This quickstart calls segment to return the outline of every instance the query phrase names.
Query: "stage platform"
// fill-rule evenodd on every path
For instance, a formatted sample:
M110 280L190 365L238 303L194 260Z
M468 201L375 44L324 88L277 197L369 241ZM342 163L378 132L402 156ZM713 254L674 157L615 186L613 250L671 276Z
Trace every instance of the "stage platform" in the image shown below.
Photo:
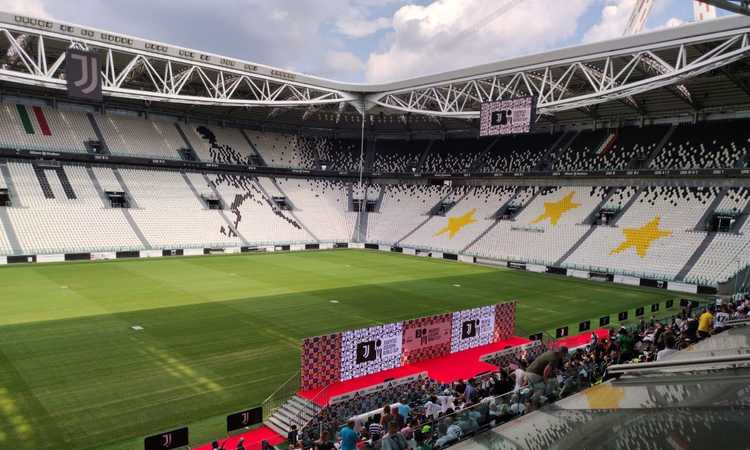
M392 369L342 382L335 383L325 388L298 392L298 395L312 401L320 406L326 406L333 397L357 391L389 381L425 372L429 378L442 383L449 383L460 380L464 380L486 372L496 370L495 366L480 360L482 356L529 343L528 339L520 337L511 337L509 339L459 352L450 355Z
M569 349L574 349L588 345L591 341L591 331L587 331L577 335L559 339L555 341L555 344L559 346L565 346ZM605 329L598 329L593 331L596 333L599 339L604 339L609 337L609 330Z

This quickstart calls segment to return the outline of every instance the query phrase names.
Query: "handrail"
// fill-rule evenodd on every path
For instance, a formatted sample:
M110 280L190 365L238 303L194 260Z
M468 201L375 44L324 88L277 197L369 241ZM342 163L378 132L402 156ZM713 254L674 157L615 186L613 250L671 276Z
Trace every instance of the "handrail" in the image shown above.
M724 323L725 326L730 326L741 325L750 324L750 318L746 318L742 319L735 319L729 320L725 322Z
M265 399L263 400L262 404L264 404L270 400L284 387L291 381L300 375L300 370L297 370L292 376L283 383Z
M639 363L610 365L607 371L611 374L618 374L635 373L653 370L679 368L689 366L712 364L739 363L750 363L750 354L741 355L719 356L700 358L690 360L660 361Z

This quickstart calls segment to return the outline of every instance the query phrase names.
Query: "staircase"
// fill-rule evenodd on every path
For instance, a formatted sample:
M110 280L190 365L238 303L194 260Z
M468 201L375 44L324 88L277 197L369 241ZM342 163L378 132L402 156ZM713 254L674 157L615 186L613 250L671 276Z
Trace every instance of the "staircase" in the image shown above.
M554 168L555 159L569 148L580 134L581 130L577 130L570 133L566 132L562 133L560 137L551 145L541 157L535 169L541 171Z
M625 214L629 209L637 200L644 191L642 187L637 190L624 206L609 222L609 226L616 226L618 222Z
M652 162L658 155L662 150L671 137L675 131L677 127L676 125L672 125L665 134L651 153L647 158L643 164L643 168L648 168Z
M55 170L57 174L61 184L64 192L67 198L72 200L77 198L77 197L73 188L66 173L62 167L57 167Z
M50 185L49 181L43 168L35 165L33 167L35 174L45 198L50 199L55 199L54 194Z
M274 410L271 414L264 422L264 424L282 436L286 436L290 430L292 425L296 425L299 431L319 413L322 408L314 403L299 396L295 395L279 407Z
M435 141L431 140L430 140L424 151L421 154L418 160L416 167L416 171L419 172L422 170L422 167Z
M683 267L676 276L675 279L678 281L683 281L713 241L718 233L714 232L708 232L698 247L691 256Z
M468 172L472 173L480 171L487 161L489 154L492 149L501 138L497 137L486 147L482 151L479 156L475 159L469 167Z
M720 190L695 226L693 231L705 231L709 228L709 224L716 210L721 203L723 199L726 195L729 190L725 187Z

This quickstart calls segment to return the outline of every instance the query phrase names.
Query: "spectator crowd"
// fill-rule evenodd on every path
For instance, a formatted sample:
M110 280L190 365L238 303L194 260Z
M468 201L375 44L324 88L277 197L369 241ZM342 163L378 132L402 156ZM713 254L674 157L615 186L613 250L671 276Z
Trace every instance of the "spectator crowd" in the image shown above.
M402 402L384 405L381 409L353 417L337 430L323 422L318 423L312 437L310 431L290 436L290 449L341 450L395 450L443 448L483 430L491 428L611 378L607 368L611 365L662 360L693 343L727 329L727 321L750 317L750 295L742 299L695 308L690 304L677 315L665 320L651 319L610 330L608 338L600 338L592 332L590 344L577 349L550 346L547 351L537 355L527 352L519 353L515 361L497 370L468 380L442 385L431 381L413 385L418 389L402 394Z

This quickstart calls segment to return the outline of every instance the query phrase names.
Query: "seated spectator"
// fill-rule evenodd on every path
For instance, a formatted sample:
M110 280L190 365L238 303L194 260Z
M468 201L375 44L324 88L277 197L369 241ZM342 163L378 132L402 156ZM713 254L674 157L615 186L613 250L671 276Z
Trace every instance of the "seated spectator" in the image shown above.
M713 327L714 317L713 313L716 308L712 305L702 314L700 316L698 322L698 338L703 339L710 336Z
M728 305L720 305L716 313L714 321L714 334L719 333L727 329L726 322L730 320L730 315L729 313L730 309Z
M314 442L313 448L316 450L333 450L336 448L330 438L328 431L324 430L321 431L319 439Z
M664 343L665 341L665 348L659 351L656 356L656 360L659 361L664 359L673 353L678 352L675 348L676 343L673 335L670 332L665 338Z
M381 439L381 446L382 450L405 450L409 447L406 439L399 431L398 425L394 420L389 423L388 433Z
M446 424L446 431L435 443L437 447L442 447L449 443L455 442L461 438L462 432L461 427L454 423L450 417L446 417L445 426Z

